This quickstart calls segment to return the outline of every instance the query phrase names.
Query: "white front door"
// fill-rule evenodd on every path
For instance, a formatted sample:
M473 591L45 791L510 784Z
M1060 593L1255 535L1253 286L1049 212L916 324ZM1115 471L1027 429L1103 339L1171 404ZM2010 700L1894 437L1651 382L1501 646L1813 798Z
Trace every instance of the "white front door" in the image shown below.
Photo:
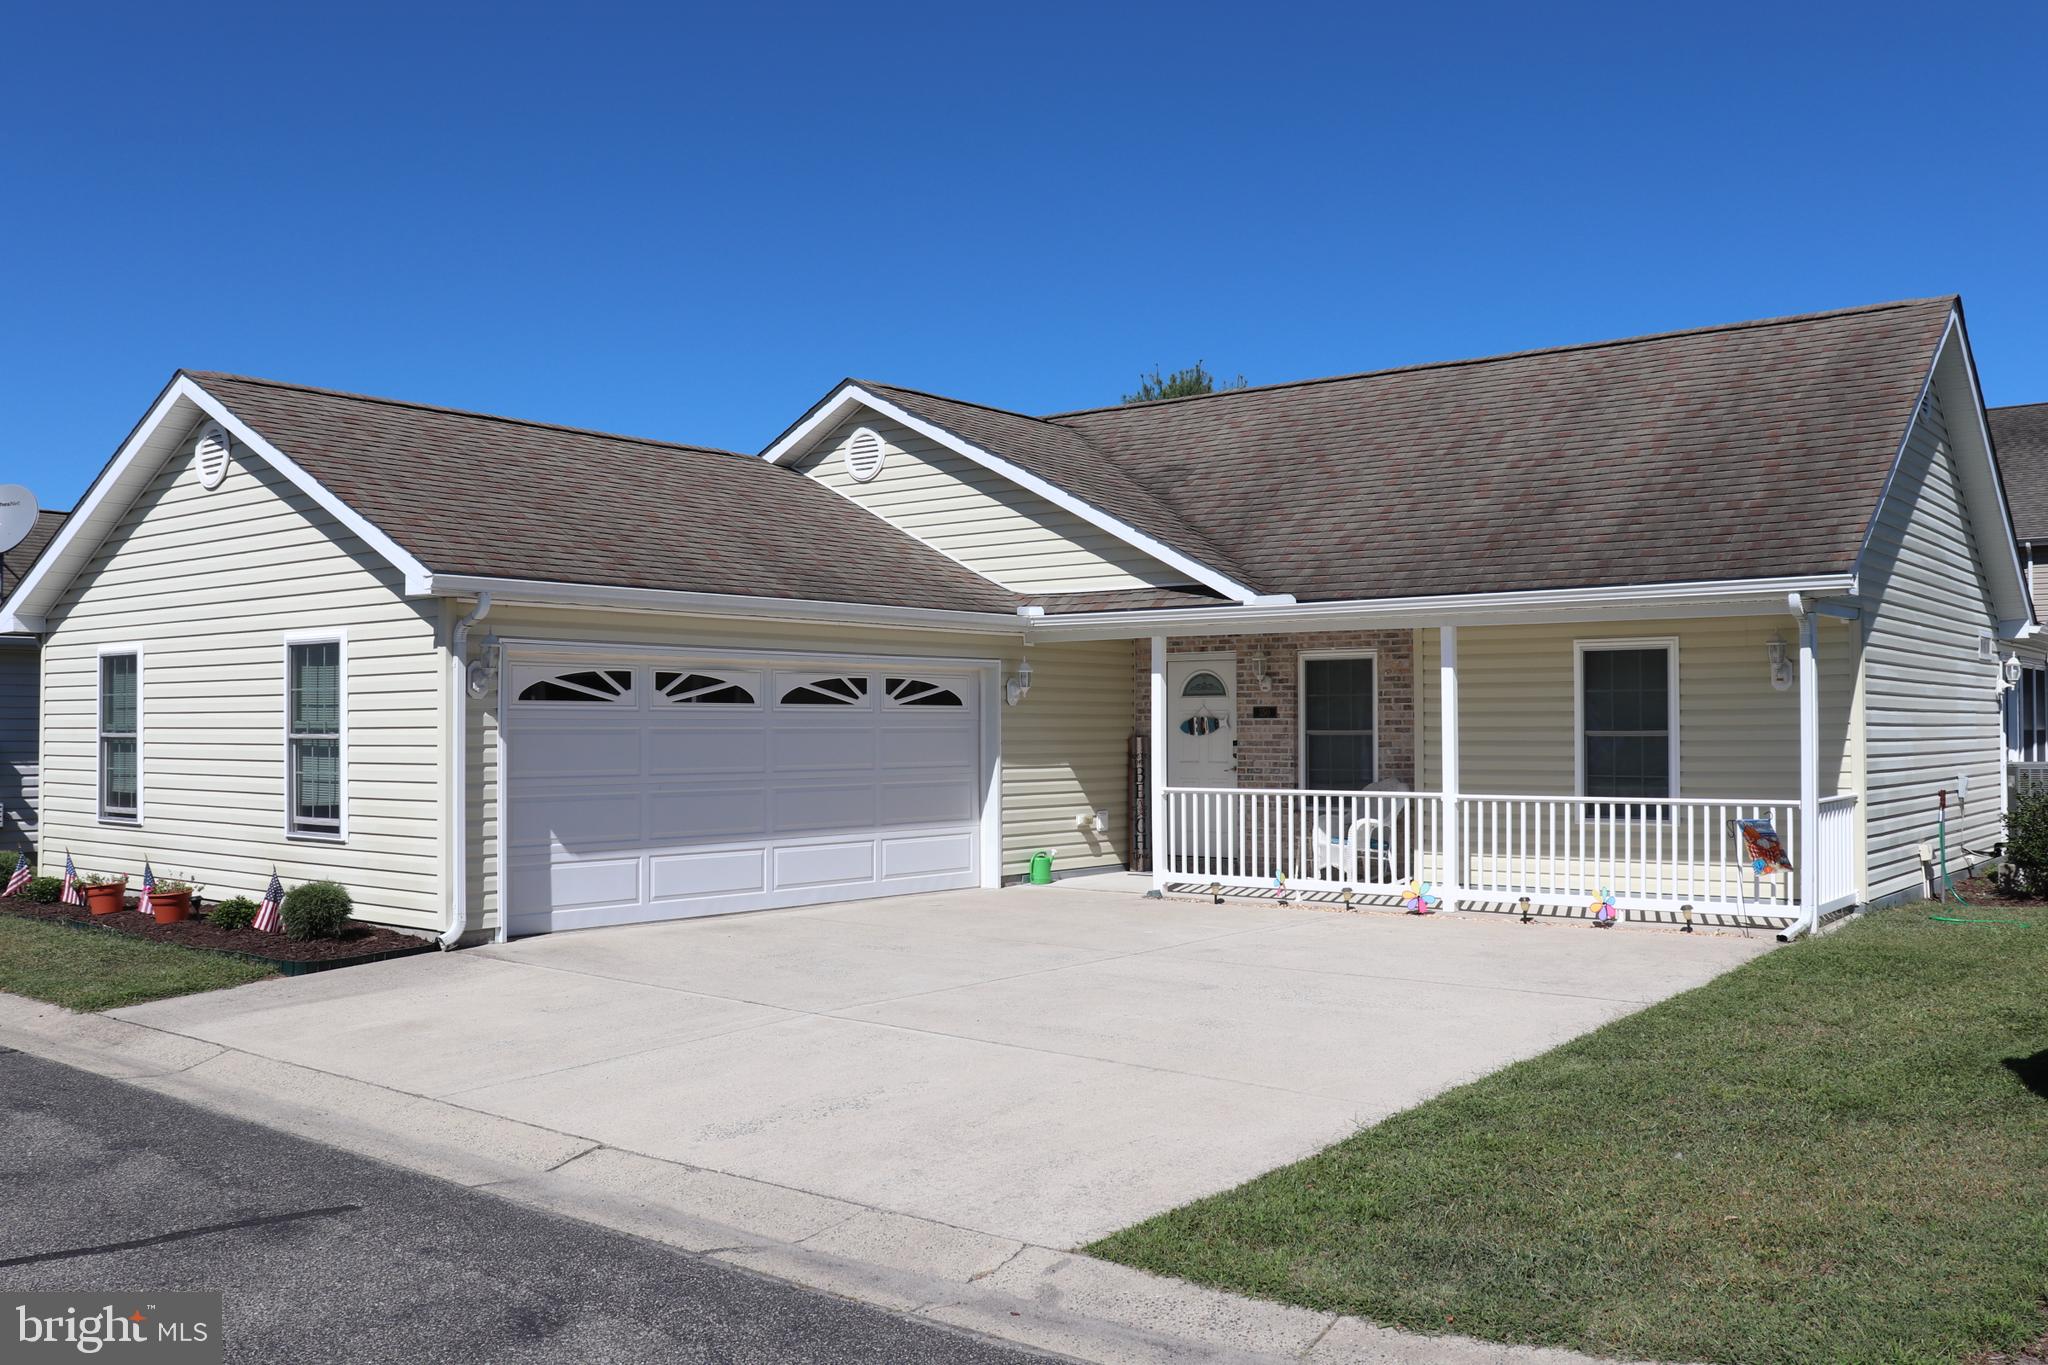
M1235 656L1219 654L1170 658L1167 664L1168 704L1167 785L1173 787L1236 787L1236 763Z
M982 793L989 757L982 748L980 675L971 668L907 662L888 666L776 660L604 657L512 665L504 726L509 827L505 849L510 922L514 934L761 909L980 885Z
M1178 788L1233 788L1237 785L1236 746L1235 656L1215 653L1167 660L1167 703L1166 786ZM1218 873L1234 858L1238 822L1234 796L1195 797L1179 827L1166 832L1172 869L1192 875Z

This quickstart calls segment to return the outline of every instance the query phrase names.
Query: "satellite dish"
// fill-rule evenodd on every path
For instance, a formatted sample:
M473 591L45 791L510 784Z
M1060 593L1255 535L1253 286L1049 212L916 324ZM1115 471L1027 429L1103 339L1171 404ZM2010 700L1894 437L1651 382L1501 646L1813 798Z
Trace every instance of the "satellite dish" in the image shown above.
M0 484L0 553L13 549L25 540L35 525L39 510L35 497L25 486L12 484Z

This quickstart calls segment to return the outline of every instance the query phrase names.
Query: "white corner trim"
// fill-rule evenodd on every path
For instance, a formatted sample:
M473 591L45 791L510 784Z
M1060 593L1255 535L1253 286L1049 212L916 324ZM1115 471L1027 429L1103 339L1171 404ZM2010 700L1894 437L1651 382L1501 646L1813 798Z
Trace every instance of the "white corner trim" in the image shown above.
M811 414L764 452L762 458L781 465L804 450L812 436L841 420L853 408L861 405L992 471L1212 589L1245 604L1273 600L1098 509L1055 484L995 454L852 383L847 383Z
M104 532L91 529L110 500L132 501L137 490L128 486L135 476L135 466L165 423L187 402L213 420L272 467L404 576L406 596L424 596L430 576L423 564L242 421L189 376L180 374L169 384L95 480L17 588L0 618L0 630L40 633L46 628L47 610L78 568L59 568L85 535L103 536Z

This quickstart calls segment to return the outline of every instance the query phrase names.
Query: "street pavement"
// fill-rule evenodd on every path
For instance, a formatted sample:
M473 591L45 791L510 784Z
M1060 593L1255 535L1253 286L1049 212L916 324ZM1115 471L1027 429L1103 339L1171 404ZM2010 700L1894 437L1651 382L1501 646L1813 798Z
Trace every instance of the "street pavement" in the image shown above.
M590 1224L563 1219L6 1049L0 1051L0 1290L91 1291L217 1289L224 1291L227 1360L254 1362L660 1362L1017 1365L1049 1359L719 1264Z

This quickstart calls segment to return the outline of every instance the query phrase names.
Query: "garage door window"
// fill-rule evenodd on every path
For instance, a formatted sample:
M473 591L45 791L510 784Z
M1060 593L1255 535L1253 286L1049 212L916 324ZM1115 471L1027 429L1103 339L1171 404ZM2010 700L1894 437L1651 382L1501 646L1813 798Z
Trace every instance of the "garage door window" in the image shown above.
M634 678L629 670L584 670L564 674L530 683L518 693L517 700L525 702L571 702L592 703L631 702Z
M757 699L747 686L730 679L704 673L657 671L654 676L655 691L670 703L718 705L753 705Z
M865 704L869 691L868 679L860 676L837 676L816 679L793 686L782 693L781 702L786 705L825 706L859 706Z
M905 677L889 677L884 680L885 694L894 706L943 707L959 708L965 705L958 692L937 682Z

